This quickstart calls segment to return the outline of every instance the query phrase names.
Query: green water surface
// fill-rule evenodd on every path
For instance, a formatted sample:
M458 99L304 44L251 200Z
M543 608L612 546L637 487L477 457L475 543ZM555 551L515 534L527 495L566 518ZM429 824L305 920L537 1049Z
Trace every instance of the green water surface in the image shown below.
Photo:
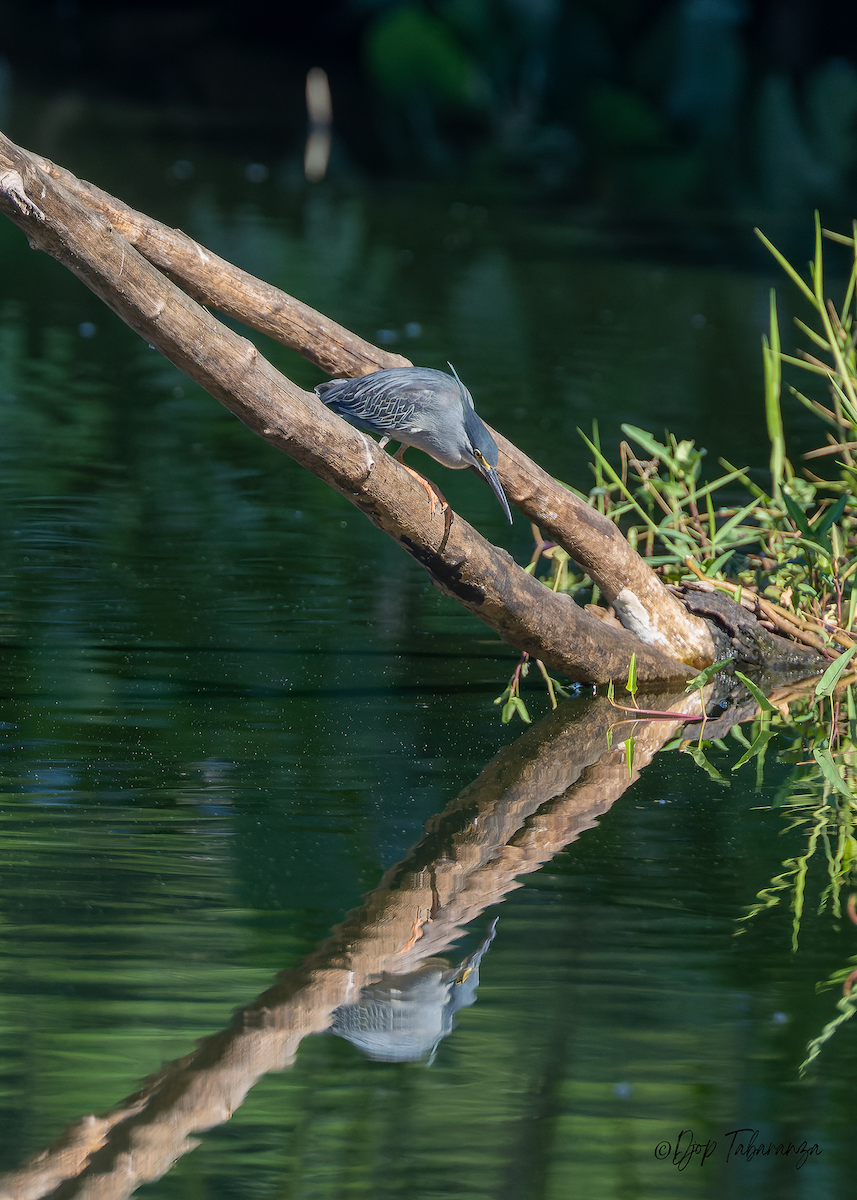
M310 953L420 837L423 829L522 729L501 725L494 704L517 659L489 630L434 590L423 571L337 495L258 439L152 350L4 219L0 236L0 1170L17 1168L84 1114L108 1112L164 1062L184 1055ZM825 872L811 872L800 949L793 954L786 901L735 938L736 920L803 840L771 808L790 770L771 755L761 790L750 764L720 788L683 755L660 755L600 821L471 925L450 960L475 947L491 917L500 917L474 1006L463 1010L432 1064L368 1061L348 1042L323 1034L303 1039L293 1068L263 1076L234 1115L139 1195L149 1197L333 1197L650 1200L666 1197L847 1197L857 1176L857 1029L846 1023L802 1079L797 1076L806 1045L836 1013L837 993L815 987L857 951L857 929L816 910ZM694 438L716 456L762 471L767 460L759 345L773 278L741 221L629 229L598 214L526 207L438 189L324 186L308 192L284 176L249 184L243 162L201 149L192 179L178 183L168 169L194 149L149 145L137 174L127 156L96 146L65 163L375 341L380 337L422 365L455 364L484 417L555 474L588 489L587 451L574 432L598 417L605 445L615 445L622 421ZM457 510L523 562L530 556L530 527L519 514L511 531L485 485L422 460ZM731 1130L758 1130L757 1143L818 1145L812 1157L727 1155ZM259 337L264 352L305 387L322 378L314 367ZM683 1168L672 1149L682 1130L717 1149ZM787 416L791 444L808 448L812 435L799 411ZM536 686L526 693L535 718L548 710Z

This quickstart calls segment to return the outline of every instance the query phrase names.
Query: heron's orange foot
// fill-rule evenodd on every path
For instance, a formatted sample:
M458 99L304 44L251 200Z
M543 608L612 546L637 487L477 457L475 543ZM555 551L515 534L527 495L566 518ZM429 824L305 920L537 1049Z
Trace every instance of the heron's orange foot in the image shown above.
M429 498L430 506L430 513L433 517L439 503L441 513L446 513L449 507L448 503L440 492L422 475L402 462L401 464L404 468L426 491Z
M399 953L404 953L415 945L418 940L423 936L423 923L420 917L419 909L414 923L410 940L402 947Z

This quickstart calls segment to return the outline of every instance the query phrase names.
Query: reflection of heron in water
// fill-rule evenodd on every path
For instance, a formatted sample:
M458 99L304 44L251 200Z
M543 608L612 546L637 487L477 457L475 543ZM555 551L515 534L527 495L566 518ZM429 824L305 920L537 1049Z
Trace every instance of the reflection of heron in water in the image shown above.
M428 1056L430 1066L441 1040L452 1032L454 1012L475 1003L479 964L494 938L497 924L496 917L489 926L485 938L475 951L456 966L450 966L447 959L436 957L425 960L417 970L407 975L383 974L380 979L362 989L359 1002L336 1008L330 1031L350 1042L372 1060L393 1062L418 1061Z

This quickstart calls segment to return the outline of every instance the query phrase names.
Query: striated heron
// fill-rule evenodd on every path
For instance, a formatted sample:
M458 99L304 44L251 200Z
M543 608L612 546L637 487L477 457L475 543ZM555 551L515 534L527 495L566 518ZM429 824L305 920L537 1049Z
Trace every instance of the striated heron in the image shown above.
M402 443L394 456L399 462L408 446L415 446L451 469L473 468L489 482L511 525L512 518L508 503L497 474L498 452L496 443L477 414L470 393L449 363L453 376L432 368L418 367L385 369L353 379L334 380L316 385L315 391L324 404L354 426L380 438L382 448L391 440ZM419 474L406 467L429 492L434 512L435 492Z

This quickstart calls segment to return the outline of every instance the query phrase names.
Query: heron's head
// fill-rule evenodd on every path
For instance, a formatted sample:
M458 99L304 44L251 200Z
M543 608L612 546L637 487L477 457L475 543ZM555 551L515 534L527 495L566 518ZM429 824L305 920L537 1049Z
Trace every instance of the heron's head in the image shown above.
M497 473L497 468L499 455L497 446L493 438L475 411L470 394L461 381L452 365L448 363L460 388L464 419L463 423L465 444L461 447L463 457L485 477L500 502L510 524L512 524L512 517L508 503Z

